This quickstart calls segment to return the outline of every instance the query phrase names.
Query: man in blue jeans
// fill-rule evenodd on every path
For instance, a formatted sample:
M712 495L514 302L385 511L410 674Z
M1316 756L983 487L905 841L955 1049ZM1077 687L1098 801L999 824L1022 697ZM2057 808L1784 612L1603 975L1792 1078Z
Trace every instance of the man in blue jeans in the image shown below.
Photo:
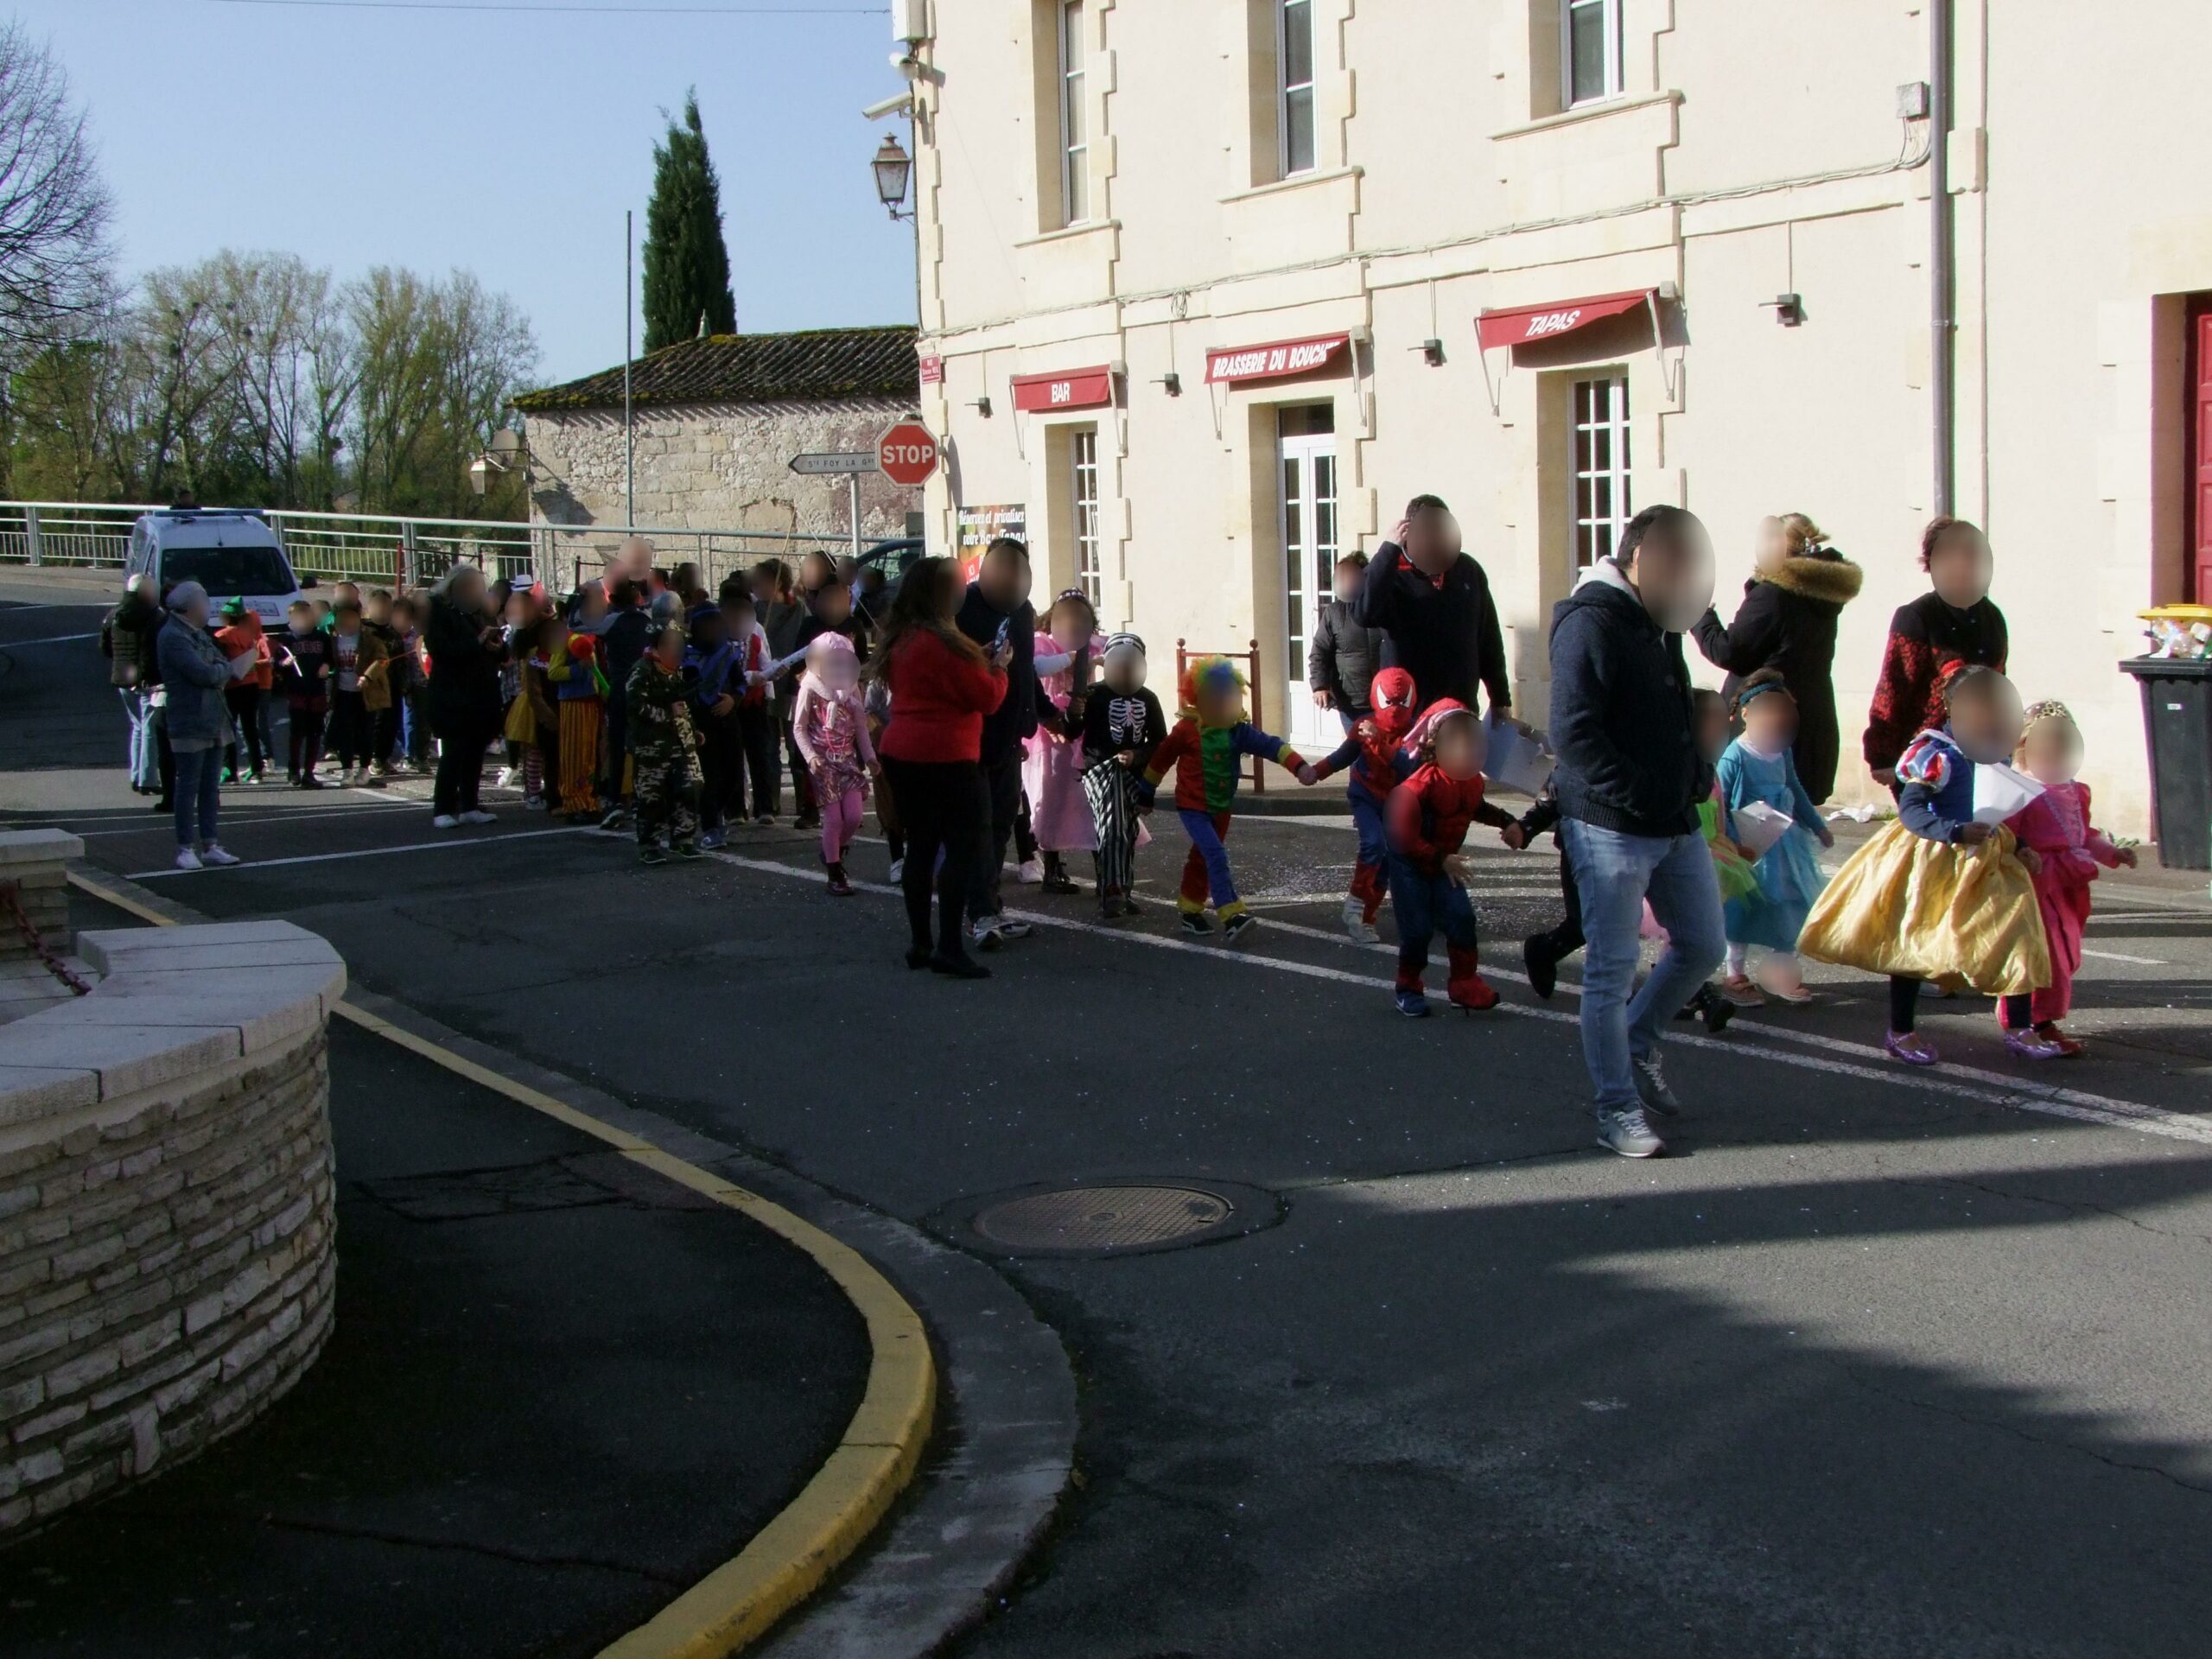
M1700 522L1684 509L1658 505L1635 515L1611 554L1597 561L1553 615L1550 734L1558 758L1556 778L1561 836L1579 890L1586 943L1580 1016L1586 1064L1595 1088L1599 1143L1626 1157L1653 1157L1665 1147L1645 1118L1646 1109L1672 1116L1681 1105L1662 1073L1657 1039L1666 1022L1724 959L1722 905L1695 810L1713 780L1694 739L1690 683L1680 635L1701 615L1713 588L1712 546ZM1641 987L1630 995L1638 959L1641 909L1647 898L1670 944Z

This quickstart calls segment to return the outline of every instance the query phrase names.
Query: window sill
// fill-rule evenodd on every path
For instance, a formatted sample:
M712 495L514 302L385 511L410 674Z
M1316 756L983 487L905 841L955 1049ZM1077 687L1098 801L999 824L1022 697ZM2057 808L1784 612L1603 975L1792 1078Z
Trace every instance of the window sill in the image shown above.
M1363 166L1353 164L1326 169L1308 169L1284 178L1231 193L1220 198L1220 202L1224 205L1295 192L1300 189L1363 176Z
M1087 219L1014 241L1012 245L1017 248L1024 248L1080 238L1094 232L1120 230L1122 222L1117 219Z
M1664 92L1590 102L1522 124L1498 130L1490 135L1493 140L1504 140L1545 131L1616 114L1658 105L1681 103L1681 92L1670 89Z

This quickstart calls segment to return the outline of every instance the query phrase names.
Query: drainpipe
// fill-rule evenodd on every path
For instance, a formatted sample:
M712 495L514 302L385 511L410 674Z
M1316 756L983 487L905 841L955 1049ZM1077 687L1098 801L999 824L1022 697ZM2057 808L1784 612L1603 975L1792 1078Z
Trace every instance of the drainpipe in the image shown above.
M1930 283L1930 379L1933 458L1933 512L1941 515L1954 511L1955 490L1954 445L1955 418L1955 295L1954 217L1948 178L1948 137L1953 123L1952 0L1926 0L1929 25L1929 141L1930 239L1929 263Z

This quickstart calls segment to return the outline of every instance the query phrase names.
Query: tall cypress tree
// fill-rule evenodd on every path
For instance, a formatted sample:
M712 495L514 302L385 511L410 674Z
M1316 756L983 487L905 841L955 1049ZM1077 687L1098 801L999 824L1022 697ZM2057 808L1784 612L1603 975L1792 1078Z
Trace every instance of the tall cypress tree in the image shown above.
M709 158L695 90L688 92L681 122L671 121L664 140L655 147L656 179L648 207L644 258L645 352L649 353L696 335L703 315L709 333L734 333L735 315L720 209L718 177Z

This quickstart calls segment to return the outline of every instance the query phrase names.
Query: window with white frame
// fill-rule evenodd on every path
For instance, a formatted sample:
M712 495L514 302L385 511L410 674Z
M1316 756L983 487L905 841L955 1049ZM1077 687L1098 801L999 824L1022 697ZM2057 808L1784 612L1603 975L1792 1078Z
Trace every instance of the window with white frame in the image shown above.
M1071 434L1071 499L1077 580L1095 609L1099 605L1102 593L1099 522L1099 491L1096 428L1088 426Z
M1088 219L1087 134L1084 104L1085 65L1083 29L1085 10L1082 0L1065 0L1058 9L1059 107L1063 219L1067 225Z
M1566 108L1619 97L1623 91L1622 48L1623 39L1622 0L1560 0L1562 96Z
M1278 127L1280 140L1279 166L1283 177L1313 169L1316 164L1313 0L1277 0Z
M1570 519L1573 568L1578 573L1611 553L1633 512L1629 489L1630 434L1626 378L1618 376L1575 381L1573 386L1570 467Z

